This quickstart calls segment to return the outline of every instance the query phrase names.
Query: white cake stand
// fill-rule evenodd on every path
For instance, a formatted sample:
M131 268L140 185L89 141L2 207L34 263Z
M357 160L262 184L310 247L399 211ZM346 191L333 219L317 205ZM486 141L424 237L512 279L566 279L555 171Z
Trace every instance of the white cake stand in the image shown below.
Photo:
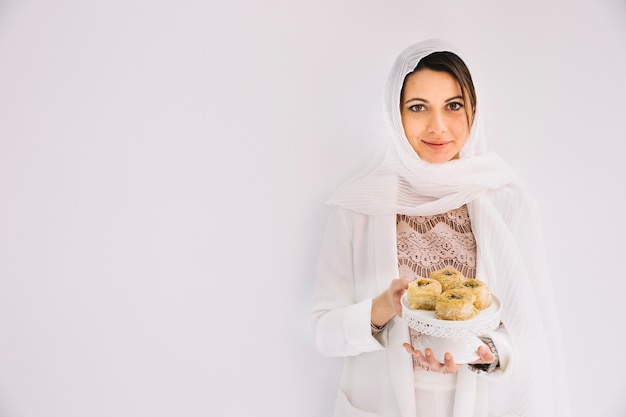
M413 345L414 349L419 350L423 353L425 348L431 348L435 357L440 363L444 363L444 353L449 352L453 357L456 364L464 364L480 359L477 353L477 348L483 344L482 340L478 337L498 328L500 323L500 311L501 307L500 300L493 295L491 305L473 318L465 321L457 321L443 320L435 318L434 311L420 310L413 310L408 307L407 294L405 293L401 300L403 318L411 328L422 334Z

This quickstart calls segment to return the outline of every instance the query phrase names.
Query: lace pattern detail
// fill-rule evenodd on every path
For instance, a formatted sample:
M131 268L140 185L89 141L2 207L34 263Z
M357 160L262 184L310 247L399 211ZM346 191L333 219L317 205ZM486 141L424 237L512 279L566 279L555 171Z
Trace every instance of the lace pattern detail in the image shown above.
M430 216L416 216L398 215L396 223L397 227L397 241L398 263L401 274L412 279L429 276L431 272L447 267L453 267L469 278L474 278L476 273L476 243L471 227L467 206L465 205L459 208L440 215Z

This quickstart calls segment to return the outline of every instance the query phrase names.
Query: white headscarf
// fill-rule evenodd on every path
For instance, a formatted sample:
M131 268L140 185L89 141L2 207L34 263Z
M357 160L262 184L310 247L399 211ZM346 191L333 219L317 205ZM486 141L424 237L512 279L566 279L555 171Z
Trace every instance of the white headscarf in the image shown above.
M511 338L513 349L511 376L506 382L517 395L516 403L511 405L511 412L521 416L569 417L559 326L550 281L539 218L534 201L527 193L518 176L496 154L487 152L480 111L476 109L468 140L461 151L459 159L441 163L431 163L421 160L405 137L400 114L400 93L406 75L412 72L422 58L435 51L449 51L463 57L453 46L441 40L428 40L413 45L402 52L393 66L384 91L385 114L390 140L384 154L365 171L338 189L328 203L370 215L430 215L443 213L467 203L478 249L477 274L502 301L502 320Z
M405 136L400 115L400 99L401 89L406 75L412 72L423 57L437 51L449 51L457 53L451 45L439 40L427 40L405 49L396 60L387 82L384 97L384 113L390 135L390 139L385 154L372 167L337 190L328 202L368 214L388 214L431 215L445 212L458 207L484 194L487 190L499 188L508 183L517 181L516 176L511 169L500 160L497 155L485 152L485 136L482 128L480 111L477 105L468 140L460 152L460 159L441 164L430 163L420 159Z

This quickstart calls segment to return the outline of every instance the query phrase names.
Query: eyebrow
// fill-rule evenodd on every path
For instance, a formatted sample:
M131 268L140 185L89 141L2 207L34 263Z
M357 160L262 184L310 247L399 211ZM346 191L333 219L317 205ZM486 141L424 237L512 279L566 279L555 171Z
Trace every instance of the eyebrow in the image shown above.
M419 97L416 97L406 100L404 104L407 104L413 101L420 101L425 103L429 103L428 100ZM457 100L459 99L464 100L464 98L460 95L446 99L445 102L446 103L447 103L453 100Z

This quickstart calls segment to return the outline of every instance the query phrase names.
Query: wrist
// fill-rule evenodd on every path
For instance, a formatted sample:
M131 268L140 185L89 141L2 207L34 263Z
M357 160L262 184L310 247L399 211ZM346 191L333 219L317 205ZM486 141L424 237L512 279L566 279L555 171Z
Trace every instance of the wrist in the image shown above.
M390 320L394 317L395 313L392 305L390 305L384 293L372 299L371 316L371 324L378 327L383 326Z

